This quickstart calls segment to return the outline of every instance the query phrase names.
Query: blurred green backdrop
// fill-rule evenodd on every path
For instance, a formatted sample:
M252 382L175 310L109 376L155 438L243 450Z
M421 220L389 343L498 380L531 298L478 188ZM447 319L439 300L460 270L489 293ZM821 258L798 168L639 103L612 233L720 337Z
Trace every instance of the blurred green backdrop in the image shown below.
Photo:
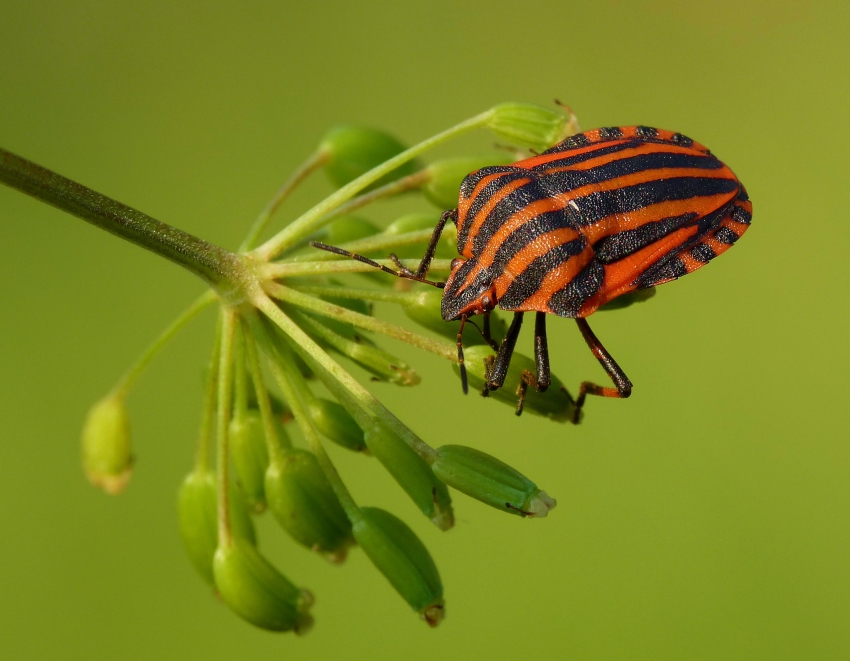
M164 325L201 291L201 284L173 265L15 192L0 187L0 378L0 658L623 659L838 659L850 656L848 357L848 107L850 7L846 2L674 2L670 1L193 3L4 2L0 6L0 144L177 226L233 248L256 212L330 125L345 121L383 126L412 143L502 100L571 103L585 127L640 123L679 130L705 143L740 175L754 201L755 224L740 244L712 266L667 287L649 304L596 317L594 328L636 384L632 400L590 402L581 427L555 425L460 392L455 378L439 359L398 349L425 377L414 391L376 385L372 390L428 441L474 444L520 468L560 501L546 521L519 520L457 496L457 529L443 535L424 521L374 462L335 453L356 497L365 504L384 504L413 524L442 568L448 617L435 632L418 620L357 551L341 569L297 549L267 522L260 531L270 556L317 595L316 628L304 638L271 635L247 626L211 597L185 558L176 529L174 491L191 462L213 314L195 323L162 354L130 399L138 468L125 495L111 499L87 485L78 463L78 434L84 414ZM555 321L551 339L555 371L572 386L602 374L569 320ZM286 205L288 218L330 188L317 180Z

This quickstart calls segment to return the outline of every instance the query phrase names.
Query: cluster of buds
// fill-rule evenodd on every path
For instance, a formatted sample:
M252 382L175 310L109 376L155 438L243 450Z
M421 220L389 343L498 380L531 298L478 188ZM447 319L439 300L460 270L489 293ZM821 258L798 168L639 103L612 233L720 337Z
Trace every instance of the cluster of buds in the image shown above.
M83 434L83 462L92 483L116 494L127 484L132 466L125 398L135 380L161 346L205 306L220 303L219 325L208 372L195 465L178 490L179 525L188 555L197 572L238 616L267 630L304 632L311 624L312 595L286 578L260 551L252 519L268 510L283 530L305 548L339 564L358 545L409 605L432 627L444 617L443 587L434 559L410 527L387 510L356 504L324 448L325 441L378 460L428 519L445 532L455 523L449 487L510 514L528 518L544 518L556 503L529 478L481 450L458 445L430 446L399 420L336 361L342 355L374 379L410 388L420 381L415 370L377 345L373 338L382 335L401 340L457 364L455 341L459 325L440 318L440 291L385 277L366 264L310 248L309 241L318 240L379 260L392 250L407 268L415 269L442 210L456 207L459 185L466 174L484 165L507 162L552 145L578 129L574 116L524 104L502 104L409 149L382 131L344 126L328 132L313 155L291 176L257 220L238 253L231 253L230 277L220 280L164 332L112 392L91 409ZM256 243L280 204L302 180L322 169L336 188L334 193L257 248ZM419 159L429 149L473 128L489 128L499 139L519 146L493 155L460 157L424 164ZM434 212L406 214L383 228L353 213L373 202L407 192L417 192L434 204ZM563 423L571 417L570 400L555 377L549 390L526 400L525 410ZM472 385L483 385L485 365L494 353L482 338L469 334L466 361ZM514 405L521 372L532 365L532 358L515 354L505 386L490 399ZM458 251L451 227L442 236L430 271L445 274ZM385 322L371 315L373 302L398 304L418 331ZM504 322L494 315L491 331L497 340L505 331Z

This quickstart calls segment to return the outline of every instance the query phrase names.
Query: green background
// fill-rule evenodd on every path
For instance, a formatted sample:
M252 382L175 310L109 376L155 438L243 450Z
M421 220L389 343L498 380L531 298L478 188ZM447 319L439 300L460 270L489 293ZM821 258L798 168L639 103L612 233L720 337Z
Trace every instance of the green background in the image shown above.
M270 635L244 624L211 596L184 557L176 527L174 492L191 462L213 314L193 323L155 362L129 400L138 466L126 494L112 499L88 486L79 467L78 433L85 413L165 324L203 289L193 277L159 258L6 188L0 190L0 658L679 659L838 659L850 657L848 369L848 106L850 7L844 2L429 2L37 3L6 0L0 5L0 145L202 237L232 248L283 177L309 153L328 126L343 121L383 126L411 143L504 100L571 103L584 127L641 123L681 131L708 145L746 182L756 220L744 239L717 263L659 291L650 303L594 317L594 329L636 384L630 401L589 401L582 426L557 425L460 392L456 379L439 359L394 346L425 378L415 390L375 384L372 390L430 443L466 443L493 453L529 475L560 502L546 521L519 520L457 495L457 528L443 535L428 524L373 461L334 453L357 499L364 504L382 504L411 523L432 551L446 584L447 620L434 632L417 619L358 551L339 568L296 548L266 520L260 525L263 547L287 574L317 593L316 628L303 638ZM555 371L572 386L602 374L570 320L554 320L550 340ZM330 189L320 177L286 205L288 219ZM482 134L462 144L488 146L493 138Z

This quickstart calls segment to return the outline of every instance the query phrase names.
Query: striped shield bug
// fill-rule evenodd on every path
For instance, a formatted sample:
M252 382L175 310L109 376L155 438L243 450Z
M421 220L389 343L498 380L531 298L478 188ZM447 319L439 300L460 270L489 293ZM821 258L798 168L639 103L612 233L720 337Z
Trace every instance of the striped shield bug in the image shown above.
M361 256L317 242L314 246L367 262L395 275L443 288L441 311L444 321L461 320L457 343L464 392L468 391L461 340L464 323L472 316L483 315L483 333L497 353L487 368L485 392L503 386L525 312L535 312L534 342L536 373L524 372L520 390L519 415L527 386L544 392L551 382L546 331L546 314L574 318L586 343L611 379L614 388L583 381L574 404L573 422L577 422L587 394L622 398L629 397L633 385L590 328L586 318L609 301L623 295L669 282L692 272L730 248L750 225L752 206L744 187L734 174L704 146L679 133L642 126L601 128L574 135L539 155L507 165L487 166L466 176L460 188L458 208L443 213L417 271L407 270L393 254L396 271ZM449 219L457 225L459 257L452 261L450 275L444 284L425 279L442 231ZM489 338L488 314L497 308L515 313L500 346Z

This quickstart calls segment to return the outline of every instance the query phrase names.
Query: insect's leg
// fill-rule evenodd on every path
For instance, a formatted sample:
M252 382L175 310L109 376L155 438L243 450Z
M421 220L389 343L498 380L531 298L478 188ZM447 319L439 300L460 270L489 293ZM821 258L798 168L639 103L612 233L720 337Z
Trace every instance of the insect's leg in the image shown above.
M428 269L436 251L440 237L447 221L451 219L456 222L457 218L457 209L453 209L444 212L441 216L435 228L425 253L415 274L417 278L424 278L427 273Z
M437 282L428 280L423 277L420 278L402 266L403 270L395 271L364 256L344 249L326 244L316 241L311 241L310 245L315 248L327 251L332 253L351 258L381 270L394 276L419 282L443 289L446 283ZM400 265L396 258L396 263Z
M578 317L576 321L584 339L595 356L611 379L615 386L614 388L600 386L591 382L583 382L580 387L579 394L575 404L572 423L578 424L581 409L588 394L605 397L626 398L630 396L632 388L631 382L613 358L607 351L590 328L586 320Z
M522 414L527 388L529 385L537 391L542 392L541 388L539 386L538 379L535 374L528 370L524 370L521 376L520 383L517 390L518 400L515 413L518 417Z
M534 340L536 371L536 390L539 392L545 392L551 383L551 373L549 359L548 344L546 330L546 313L537 311L535 321L535 331Z
M491 311L483 312L483 326L482 335L484 339L494 351L498 351L499 347L493 338L491 332L490 317Z
M464 314L461 318L460 325L456 340L460 373L462 384L462 389L464 394L468 394L468 381L462 345L462 336L467 317Z
M506 335L501 344L492 369L490 376L487 383L490 390L495 390L502 386L506 377L510 362L522 324L523 316L524 312L515 312L514 317L508 330Z
M495 360L495 356L490 355L484 358L484 385L481 394L484 397L489 397L490 390L489 386L489 382Z

